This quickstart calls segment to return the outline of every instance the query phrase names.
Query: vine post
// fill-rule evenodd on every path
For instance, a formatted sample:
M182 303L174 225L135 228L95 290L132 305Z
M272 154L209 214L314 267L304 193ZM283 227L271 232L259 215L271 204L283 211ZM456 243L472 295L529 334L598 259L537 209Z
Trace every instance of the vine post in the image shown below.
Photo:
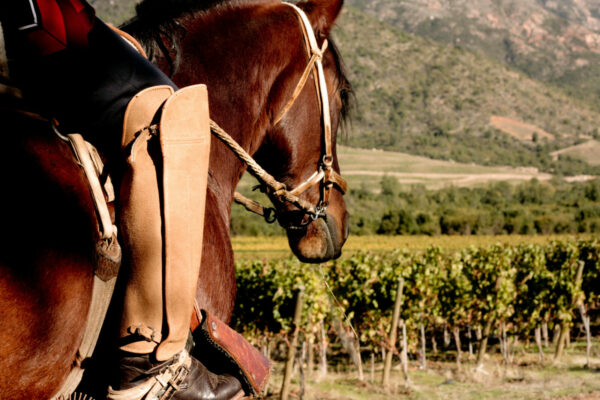
M541 364L544 360L544 356L542 344L542 330L540 326L537 326L534 332L535 336L535 340L538 351L538 360Z
M401 362L402 370L404 375L405 381L405 385L406 387L410 386L410 381L408 373L408 346L407 331L406 322L403 318L400 323L402 334L402 343Z
M554 358L555 363L559 361L563 353L567 343L567 336L569 331L570 319L571 315L569 313L568 317L563 314L560 319L560 334L557 343ZM581 301L580 297L581 293L582 279L585 263L580 260L578 262L578 266L575 278L574 287L569 287L569 294L572 302L570 306L576 306ZM569 268L569 263L565 263L565 268ZM565 315L567 310L562 310Z
M319 373L317 378L317 382L318 381L326 377L328 373L327 356L328 341L324 321L320 321L319 327L320 329L320 337L319 350L320 348L319 357Z
M288 400L290 392L291 380L293 372L294 361L298 339L299 327L301 321L304 298L304 287L300 287L298 291L292 329L291 339L289 345L285 368L284 378L282 386L280 400Z
M404 279L401 275L398 280L398 285L391 324L388 338L389 348L385 357L385 361L382 382L383 387L389 387L390 374L396 341L397 335L398 337L397 331L402 303L402 297L404 286Z
M590 317L587 312L586 308L583 302L580 302L578 307L581 315L586 334L586 368L590 368L590 358L592 346L591 333L590 321Z

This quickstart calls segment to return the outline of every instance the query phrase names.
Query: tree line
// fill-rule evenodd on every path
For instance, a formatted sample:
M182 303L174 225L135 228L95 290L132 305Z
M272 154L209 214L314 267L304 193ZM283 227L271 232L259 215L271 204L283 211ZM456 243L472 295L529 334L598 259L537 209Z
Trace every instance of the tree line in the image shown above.
M376 191L366 186L351 188L345 197L350 215L350 230L352 235L446 235L555 234L600 233L600 180L570 183L557 178L547 182L533 180L514 185L507 182L501 182L473 188L453 186L435 190L426 188L422 185L402 186L393 176L383 176ZM249 214L240 207L234 207L231 229L233 235L284 235L283 230L276 225L268 225L260 218Z

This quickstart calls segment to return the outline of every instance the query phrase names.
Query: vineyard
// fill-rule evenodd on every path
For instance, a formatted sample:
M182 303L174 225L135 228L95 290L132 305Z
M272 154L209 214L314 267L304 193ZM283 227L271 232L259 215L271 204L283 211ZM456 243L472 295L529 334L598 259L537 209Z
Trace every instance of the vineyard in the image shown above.
M481 369L490 347L501 356L502 363L509 367L514 361L516 349L527 348L539 362L556 363L560 361L573 336L579 336L585 344L581 350L584 367L591 367L594 334L600 309L600 242L596 239L552 241L548 244L499 244L456 250L443 250L434 246L422 251L398 251L382 253L358 252L350 257L316 266L306 265L292 259L238 262L237 269L239 290L234 325L274 360L293 363L292 354L303 361L295 367L306 370L301 376L317 373L322 377L343 358L355 370L359 381L364 380L368 368L363 366L364 360L370 360L372 374L374 360L385 364L382 382L386 387L385 373L393 358L398 359L406 387L410 385L411 377L407 360L418 364L420 370L428 369L428 357L451 359L458 365L469 363L476 370Z

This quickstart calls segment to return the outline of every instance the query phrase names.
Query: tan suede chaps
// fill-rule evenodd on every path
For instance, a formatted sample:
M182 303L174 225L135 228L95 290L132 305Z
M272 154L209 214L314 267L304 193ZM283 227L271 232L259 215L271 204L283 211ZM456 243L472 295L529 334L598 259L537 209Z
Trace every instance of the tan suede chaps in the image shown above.
M145 354L154 352L157 360L168 360L183 349L188 335L201 259L205 203L210 145L210 134L207 91L205 85L195 85L174 92L170 86L157 86L143 90L129 102L124 119L122 147L127 157L127 167L123 176L120 193L120 227L123 239L125 271L127 275L122 318L120 326L120 337L128 342L120 348L130 353Z

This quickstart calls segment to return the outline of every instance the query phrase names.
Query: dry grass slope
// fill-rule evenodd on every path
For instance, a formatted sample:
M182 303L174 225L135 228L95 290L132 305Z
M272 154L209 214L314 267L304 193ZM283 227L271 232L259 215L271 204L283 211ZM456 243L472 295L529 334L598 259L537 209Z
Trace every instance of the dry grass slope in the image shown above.
M580 158L584 160L588 163L592 165L600 165L600 142L595 140L591 140L586 142L573 146L551 153L552 156L556 158L562 155L566 155L573 156Z
M352 187L366 186L374 191L384 175L397 178L398 182L405 185L422 184L429 188L438 188L451 185L456 186L472 186L485 184L490 182L505 181L516 182L530 180L534 178L542 181L551 179L552 175L540 172L535 168L531 168L499 166L494 167L471 164L437 160L398 152L360 149L339 146L338 153L343 176L347 179Z
M555 140L553 135L534 125L521 122L510 118L493 115L490 120L490 124L495 128L522 141L531 142L535 141L537 139Z

